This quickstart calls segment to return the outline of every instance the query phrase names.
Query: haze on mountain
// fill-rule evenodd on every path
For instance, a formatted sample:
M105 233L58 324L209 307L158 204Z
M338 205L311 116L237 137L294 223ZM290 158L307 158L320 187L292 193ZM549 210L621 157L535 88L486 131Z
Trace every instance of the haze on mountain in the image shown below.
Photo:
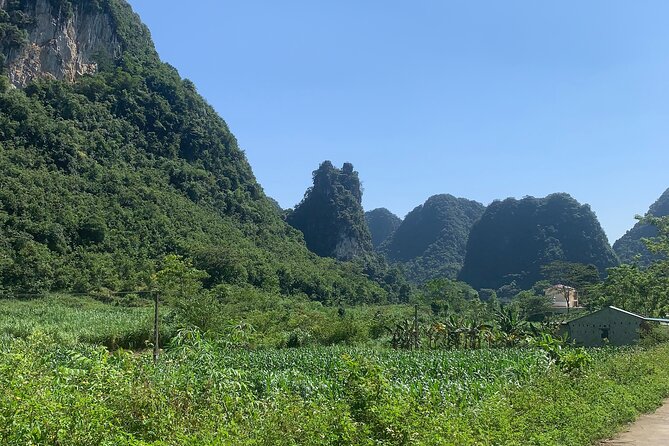
M446 194L431 196L424 204L418 206L408 214L394 233L380 246L379 251L385 255L389 262L403 264L408 278L415 282L419 283L438 278L446 278L455 279L463 264L468 237L473 224L483 215L485 207L478 202Z
M18 292L117 290L132 290L151 287L152 277L166 254L178 254L194 260L195 266L209 273L208 286L222 284L240 290L248 286L267 293L305 296L324 301L353 298L357 301L384 301L390 293L360 273L338 262L309 253L301 234L285 223L277 206L264 193L228 126L197 92L193 83L181 78L175 69L159 60L147 29L124 0L36 0L14 1L0 0L0 44L3 72L0 78L0 245L0 289ZM371 240L363 232L361 249L371 249Z
M479 221L474 224L470 233L463 267L458 277L477 289L489 288L496 289L513 282L521 289L528 289L536 282L542 279L541 267L557 260L595 266L601 275L605 274L607 268L617 265L618 261L595 215L588 205L582 205L566 193L556 193L543 198L526 197L520 200L512 198L491 203Z
M378 208L365 212L365 218L371 237L374 249L376 249L387 239L391 236L400 225L402 221L400 218L385 208Z
M654 261L664 258L662 254L653 254L648 250L643 242L643 238L652 238L658 235L657 227L640 222L638 222L619 239L614 243L613 248L621 261L625 263L638 263L643 266L648 266ZM669 215L669 189L667 189L650 207L645 215L649 216L660 217Z

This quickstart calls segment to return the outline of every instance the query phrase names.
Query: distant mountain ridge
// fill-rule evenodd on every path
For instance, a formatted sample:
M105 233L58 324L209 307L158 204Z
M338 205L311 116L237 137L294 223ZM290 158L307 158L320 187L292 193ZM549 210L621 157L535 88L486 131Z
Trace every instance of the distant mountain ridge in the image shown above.
M431 196L424 204L418 206L409 213L391 236L378 249L392 263L400 263L404 265L408 278L415 282L420 283L436 278L443 277L455 279L463 263L470 230L475 222L483 215L485 207L476 201L460 198L447 194Z
M402 220L397 216L385 208L379 208L365 212L365 219L371 235L373 247L376 249L386 240L390 237L401 224Z
M490 204L481 218L472 228L467 246L465 261L458 278L478 289L485 288L496 289L513 281L522 289L527 289L541 278L540 267L556 260L595 265L601 274L605 273L606 268L617 265L618 261L595 215L588 205L582 205L566 193L558 193L542 198L527 197L520 200L511 198Z
M620 259L623 263L632 263L637 261L637 256L639 256L638 261L641 265L647 266L655 260L663 257L658 254L654 254L649 251L643 243L642 239L656 237L658 233L657 229L653 226L638 222L619 239L614 243L613 248ZM660 217L669 215L669 188L650 206L646 214L651 216Z

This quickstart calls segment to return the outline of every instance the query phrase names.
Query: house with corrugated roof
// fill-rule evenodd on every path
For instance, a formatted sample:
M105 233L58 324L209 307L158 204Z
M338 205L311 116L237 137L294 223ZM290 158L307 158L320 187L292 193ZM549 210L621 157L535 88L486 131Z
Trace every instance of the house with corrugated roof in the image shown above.
M569 340L580 346L593 347L608 345L618 346L631 345L639 341L641 331L649 328L651 323L669 323L669 319L647 318L639 315L613 306L610 306L572 320L563 324L562 332L567 334Z

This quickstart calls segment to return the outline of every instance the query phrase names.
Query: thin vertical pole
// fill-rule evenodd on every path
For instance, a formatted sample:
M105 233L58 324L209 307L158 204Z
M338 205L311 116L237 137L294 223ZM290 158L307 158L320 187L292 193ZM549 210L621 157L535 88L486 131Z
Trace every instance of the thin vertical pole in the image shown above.
M418 350L418 304L415 304L414 313L414 348Z
M159 352L159 292L155 291L154 292L154 341L153 356L154 364L157 363Z

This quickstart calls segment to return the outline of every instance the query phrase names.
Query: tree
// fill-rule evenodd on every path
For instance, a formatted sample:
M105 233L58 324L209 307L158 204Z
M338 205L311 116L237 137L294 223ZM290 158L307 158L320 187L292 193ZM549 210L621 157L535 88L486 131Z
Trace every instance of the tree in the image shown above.
M518 308L521 317L526 320L532 321L541 320L551 309L551 302L550 298L543 294L536 294L532 291L522 291L514 297L513 302Z
M626 264L608 270L608 275L605 281L593 289L593 296L590 306L597 307L612 305L647 316L666 317L669 313L669 261L664 258L657 258L646 269L637 264L630 265ZM658 236L643 240L650 252L669 254L669 216L667 217L646 217L640 221L654 225L658 230Z
M222 327L222 312L221 305L211 292L203 289L203 282L209 275L205 272L194 268L191 262L177 255L172 254L165 257L162 268L156 275L156 283L160 292L166 299L176 314L178 319L183 326L194 326L205 332L220 331Z
M541 275L553 285L562 285L576 289L577 293L585 300L587 295L588 288L600 282L600 276L596 266L589 264L588 265L580 263L561 261L555 261L541 267ZM567 310L569 310L570 298L570 289L563 287L562 290L563 297L567 305Z

